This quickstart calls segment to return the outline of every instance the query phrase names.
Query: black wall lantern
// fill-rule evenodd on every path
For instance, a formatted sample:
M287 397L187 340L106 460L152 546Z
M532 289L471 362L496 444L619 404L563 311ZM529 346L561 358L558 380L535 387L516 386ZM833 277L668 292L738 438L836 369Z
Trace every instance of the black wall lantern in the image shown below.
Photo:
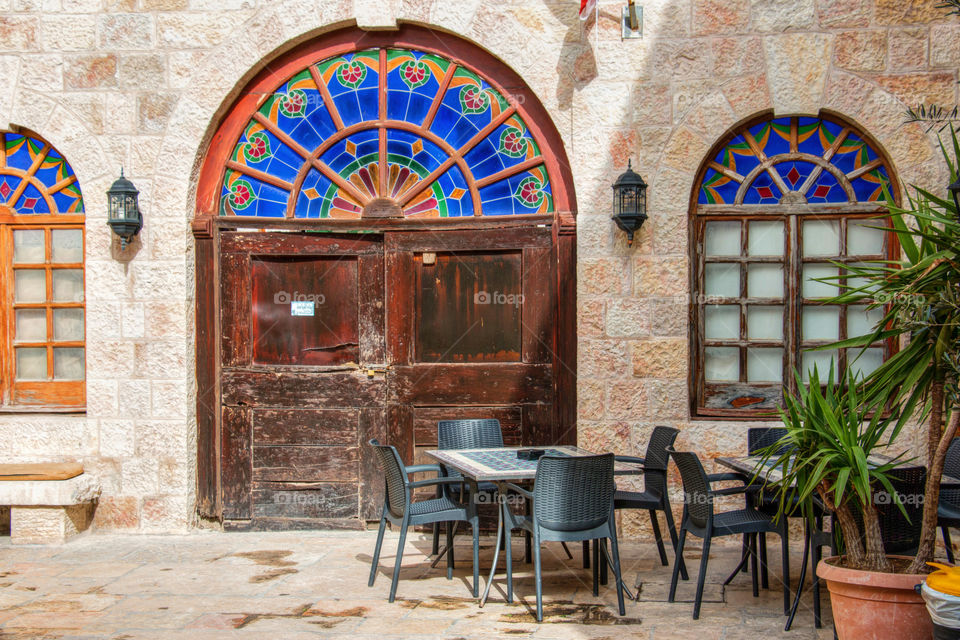
M628 246L632 246L633 236L640 228L647 218L646 209L646 193L647 185L639 174L633 171L630 160L628 160L628 169L620 175L613 185L614 195L613 208L614 214L612 218L620 229L627 233Z
M131 182L123 176L123 170L121 167L121 177L116 180L107 192L109 203L108 224L121 241L121 250L141 231L143 223L138 204L138 196L139 192Z
M960 168L958 168L958 179L947 187L950 192L955 206L955 210L959 220L960 218Z

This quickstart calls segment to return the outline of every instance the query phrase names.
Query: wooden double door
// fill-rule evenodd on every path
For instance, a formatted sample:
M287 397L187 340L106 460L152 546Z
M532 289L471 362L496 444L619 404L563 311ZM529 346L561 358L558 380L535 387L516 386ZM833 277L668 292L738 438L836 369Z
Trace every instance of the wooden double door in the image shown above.
M508 443L575 443L574 391L564 392L564 371L573 372L572 336L560 336L558 317L558 251L549 226L494 230L346 233L222 231L219 238L219 499L225 524L238 528L280 528L360 525L379 516L383 479L365 442L372 438L395 445L409 465L418 449L435 447L437 420L467 417L499 417Z

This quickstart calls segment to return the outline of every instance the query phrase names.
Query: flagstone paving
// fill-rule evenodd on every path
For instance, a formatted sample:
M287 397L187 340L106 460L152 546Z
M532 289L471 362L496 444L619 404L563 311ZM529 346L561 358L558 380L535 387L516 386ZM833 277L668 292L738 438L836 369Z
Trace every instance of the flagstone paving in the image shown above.
M532 565L522 564L522 543L515 539L515 604L506 604L503 574L498 574L488 603L482 610L468 592L471 575L469 544L457 544L458 561L452 582L447 580L443 563L430 569L430 537L418 534L408 537L396 603L386 602L398 536L387 534L375 587L366 587L375 532L308 532L248 533L199 532L185 536L88 535L61 547L11 546L8 538L0 538L0 640L44 638L59 640L106 638L114 640L248 638L346 638L386 640L397 638L473 638L602 639L607 638L724 640L770 638L832 638L828 601L824 598L825 629L814 630L809 593L792 631L784 634L778 573L772 569L770 590L753 599L748 574L741 574L726 589L720 584L739 559L739 547L714 545L701 619L691 620L694 582L681 583L677 603L666 603L671 568L660 566L654 545L623 542L622 555L627 583L639 588L639 602L627 601L626 616L618 617L614 589L602 586L599 597L592 596L591 571L582 569L578 545L572 561L553 543L544 546L544 622L537 625L532 613L535 603ZM492 538L482 539L481 571L492 562ZM687 560L695 570L698 550L690 548Z

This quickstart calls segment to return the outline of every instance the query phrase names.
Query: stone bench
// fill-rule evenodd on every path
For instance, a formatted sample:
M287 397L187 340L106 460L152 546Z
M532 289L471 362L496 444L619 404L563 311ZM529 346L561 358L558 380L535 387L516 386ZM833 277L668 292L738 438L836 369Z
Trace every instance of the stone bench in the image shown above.
M15 544L60 544L86 530L90 524L92 503L98 499L101 491L99 483L91 476L83 472L83 466L78 463L42 463L38 464L0 464L0 505L10 507L10 520L11 542Z

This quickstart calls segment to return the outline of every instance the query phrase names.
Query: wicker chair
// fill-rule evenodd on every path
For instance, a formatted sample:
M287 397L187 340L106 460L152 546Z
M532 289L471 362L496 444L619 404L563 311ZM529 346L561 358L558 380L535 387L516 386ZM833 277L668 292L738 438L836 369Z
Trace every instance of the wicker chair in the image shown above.
M504 446L501 425L497 418L479 419L442 420L438 422L438 449L445 450L466 449L499 448ZM447 484L438 486L438 498L441 491L454 500L463 501L462 490L465 485ZM480 482L478 488L479 493L491 498L487 503L493 504L497 489L494 482ZM436 556L439 552L439 524L434 524L432 554ZM457 470L445 470L448 477L462 480L462 476Z
M747 438L747 451L750 456L758 455L761 451L778 443L787 433L787 429L782 427L756 427L748 429ZM747 494L752 506L761 512L771 516L776 516L780 509L780 500L772 492L760 490L760 492ZM760 576L762 588L769 589L769 583L767 565L767 556L766 533L759 533L759 547L761 572ZM801 515L797 509L798 503L795 499L790 501L789 507L789 515ZM787 446L777 447L777 454L786 453ZM743 554L747 553L747 541L745 536ZM746 570L746 562L743 569Z
M443 472L439 465L425 465L405 466L394 446L381 445L377 440L370 440L369 444L375 449L385 477L384 504L368 584L371 588L375 581L382 542L387 521L399 527L400 537L388 602L393 602L395 598L401 565L407 529L411 526L430 524L438 522L469 522L473 531L473 597L478 596L479 568L479 522L475 505L470 501L459 503L446 496L415 502L411 501L411 491L418 487L461 483L462 479L441 476ZM447 578L451 580L454 566L453 559L452 529L448 528L447 539ZM408 475L419 472L435 472L439 476L433 479L411 482Z
M949 529L951 527L960 527L960 489L941 489L938 507L938 523L942 533L947 556L950 563L955 563ZM950 444L945 458L943 474L954 477L960 477L960 438L955 438Z
M758 596L757 556L756 539L760 532L781 534L781 548L783 579L784 612L788 613L790 606L789 571L789 549L785 532L787 519L782 519L779 525L774 523L772 517L751 507L719 513L714 513L714 501L716 497L740 494L751 489L746 485L715 490L711 489L711 483L721 481L743 481L742 476L734 473L715 474L708 476L696 454L689 452L678 452L670 448L669 452L673 457L679 469L683 485L685 501L681 528L668 601L674 603L687 532L703 539L700 564L693 614L693 619L699 618L711 542L714 537L729 535L746 535L748 540L747 550L752 561L753 595ZM739 571L739 565L723 584L728 584Z
M538 462L533 492L512 484L508 485L510 493L521 495L531 504L531 515L517 515L509 509L509 500L502 500L502 515L507 538L512 529L520 528L532 533L537 606L536 617L538 622L543 620L542 594L541 543L547 541L581 541L610 539L612 555L607 557L616 577L619 615L625 615L623 595L625 588L622 583L613 504L615 485L613 476L614 464L613 453L595 456L567 457L543 456ZM506 544L507 601L512 603L513 597L511 544ZM603 543L604 554L608 553Z
M644 458L625 456L616 456L616 461L641 465L640 469L644 478L644 488L643 492L616 491L614 498L614 509L642 509L648 511L662 566L668 566L668 559L662 538L656 511L663 511L674 552L676 551L678 539L667 489L667 466L669 459L667 448L672 446L680 430L664 426L656 426L653 431L648 442ZM687 580L686 567L681 567L682 579Z

